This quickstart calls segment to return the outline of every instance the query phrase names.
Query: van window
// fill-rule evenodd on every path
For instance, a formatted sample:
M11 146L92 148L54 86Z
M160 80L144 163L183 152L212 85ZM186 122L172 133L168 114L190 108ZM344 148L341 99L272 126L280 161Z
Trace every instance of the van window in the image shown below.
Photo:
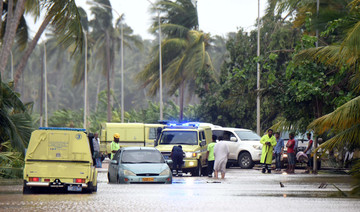
M203 131L202 130L201 135L202 135L200 140L203 141L201 140L205 140L205 132Z
M149 128L149 137L148 138L152 140L156 139L157 133L157 128Z

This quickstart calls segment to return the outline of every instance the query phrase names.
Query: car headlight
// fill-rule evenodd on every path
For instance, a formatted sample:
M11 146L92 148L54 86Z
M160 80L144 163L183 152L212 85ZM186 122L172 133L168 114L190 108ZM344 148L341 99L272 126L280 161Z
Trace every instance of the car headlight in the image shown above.
M133 172L129 170L124 170L124 175L129 176L135 176L137 175Z
M262 150L262 146L260 145L253 145L253 148L258 150Z
M185 155L186 158L192 158L197 156L197 153L193 152L186 152Z
M169 169L166 169L160 173L160 176L167 176L171 174L171 173Z

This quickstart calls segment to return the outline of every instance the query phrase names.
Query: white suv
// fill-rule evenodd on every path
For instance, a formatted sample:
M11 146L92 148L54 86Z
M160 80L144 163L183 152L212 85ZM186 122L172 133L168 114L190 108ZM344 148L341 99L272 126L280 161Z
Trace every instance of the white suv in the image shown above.
M234 128L213 128L212 131L213 135L216 135L218 141L222 141L227 143L230 151L230 154L228 160L229 163L238 164L242 168L247 169L251 169L255 163L259 163L261 158L262 150L262 145L260 142L261 137L254 132L250 130L246 129Z

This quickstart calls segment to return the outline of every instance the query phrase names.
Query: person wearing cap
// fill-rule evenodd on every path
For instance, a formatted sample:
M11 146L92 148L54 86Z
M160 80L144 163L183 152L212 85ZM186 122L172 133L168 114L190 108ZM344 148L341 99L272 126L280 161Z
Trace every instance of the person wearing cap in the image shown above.
M119 140L120 138L120 134L116 133L114 135L114 140L111 144L111 159L113 159L113 157L115 154L120 148Z
M262 173L265 173L267 169L268 174L269 173L271 173L270 165L271 166L273 154L273 148L277 143L275 136L273 136L273 130L271 129L269 129L267 134L266 134L261 138L260 142L263 146L262 149L262 153L260 163L262 163L263 164Z

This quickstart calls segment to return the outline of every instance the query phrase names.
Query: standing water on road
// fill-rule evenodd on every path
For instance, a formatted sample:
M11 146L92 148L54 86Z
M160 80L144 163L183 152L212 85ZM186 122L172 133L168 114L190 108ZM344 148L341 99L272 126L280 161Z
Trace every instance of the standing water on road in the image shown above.
M173 184L168 185L156 184L132 184L128 185L108 184L106 168L100 172L98 178L98 192L91 194L70 193L62 194L40 194L22 195L22 186L17 180L15 185L0 185L0 211L109 211L236 211L262 211L266 210L307 211L358 211L360 204L360 199L340 197L337 189L332 185L334 184L344 192L351 191L351 177L347 175L331 174L308 175L300 174L291 175L273 174L261 174L259 170L253 169L248 170L232 168L227 171L226 180L217 180L206 177L192 177L188 175L181 177L174 177Z

